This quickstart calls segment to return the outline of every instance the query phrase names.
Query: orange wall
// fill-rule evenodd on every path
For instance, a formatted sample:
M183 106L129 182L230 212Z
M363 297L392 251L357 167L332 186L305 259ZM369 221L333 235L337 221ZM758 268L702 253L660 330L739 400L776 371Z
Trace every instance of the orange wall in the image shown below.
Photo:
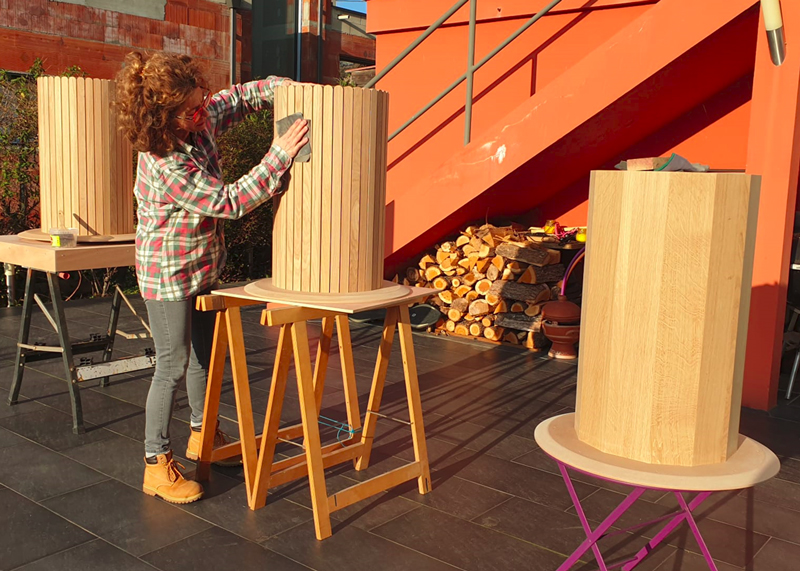
M564 0L559 7L536 23L475 74L472 133L474 137L493 125L497 119L522 102L650 7L642 2L605 1L595 3L590 9L577 9L586 2ZM456 79L466 68L468 29L463 8L449 22L456 22L438 30L381 81L377 87L398 95L390 100L390 132L392 132ZM466 86L462 84L389 144L388 203L434 170L455 150L463 147ZM369 31L377 36L377 70L382 69L432 22L452 5L451 0L403 1L403 9L396 0L382 0L369 4ZM502 3L502 8L479 1L475 61L480 60L531 17L534 10L547 4L544 0L532 2L515 1Z

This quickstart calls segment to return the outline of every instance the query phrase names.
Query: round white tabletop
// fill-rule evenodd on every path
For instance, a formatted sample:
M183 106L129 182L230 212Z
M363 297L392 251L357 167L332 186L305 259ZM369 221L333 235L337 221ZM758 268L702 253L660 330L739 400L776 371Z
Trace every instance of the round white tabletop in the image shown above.
M537 426L534 436L536 441L543 451L555 459L575 469L597 477L630 485L669 490L692 491L716 491L744 489L774 477L779 472L780 464L775 454L763 445L747 437L739 435L739 448L727 461L717 464L689 467L648 464L605 453L579 440L574 427L575 415L571 413L550 418Z

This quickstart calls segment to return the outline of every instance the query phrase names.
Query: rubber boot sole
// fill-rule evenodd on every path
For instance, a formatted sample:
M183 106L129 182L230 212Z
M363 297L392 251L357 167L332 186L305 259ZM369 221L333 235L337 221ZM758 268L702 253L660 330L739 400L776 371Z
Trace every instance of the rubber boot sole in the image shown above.
M173 497L158 491L157 489L146 486L143 485L143 492L150 496L159 497L170 503L179 504L186 504L194 502L202 498L203 494L202 491L196 495L183 498L179 498Z

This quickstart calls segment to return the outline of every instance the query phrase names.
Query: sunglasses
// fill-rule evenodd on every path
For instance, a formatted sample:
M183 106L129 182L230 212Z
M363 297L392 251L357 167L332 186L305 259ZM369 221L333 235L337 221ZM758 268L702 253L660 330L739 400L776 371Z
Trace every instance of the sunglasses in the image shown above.
M210 91L206 89L206 93L203 100L201 104L192 111L190 115L179 115L174 118L178 119L191 121L195 123L199 122L202 117L202 114L208 105L211 99L212 95Z

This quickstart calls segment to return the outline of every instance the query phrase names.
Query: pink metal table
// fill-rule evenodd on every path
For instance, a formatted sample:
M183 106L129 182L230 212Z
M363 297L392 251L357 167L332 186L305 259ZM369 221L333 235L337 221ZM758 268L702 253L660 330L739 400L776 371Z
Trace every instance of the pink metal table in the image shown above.
M740 435L738 449L726 462L712 465L687 467L652 465L604 453L578 439L574 428L575 414L566 414L548 419L537 426L534 437L541 449L556 461L587 537L557 571L567 571L591 548L601 571L609 571L597 543L646 490L653 489L673 492L679 504L680 510L653 521L641 524L637 527L668 519L668 523L630 560L621 565L622 571L628 571L634 568L682 522L686 521L695 537L711 571L718 571L692 514L713 492L744 489L774 477L780 469L780 464L774 453L756 441ZM568 469L601 479L632 487L630 494L593 530L589 524L573 485ZM690 502L683 495L688 492L697 494Z

